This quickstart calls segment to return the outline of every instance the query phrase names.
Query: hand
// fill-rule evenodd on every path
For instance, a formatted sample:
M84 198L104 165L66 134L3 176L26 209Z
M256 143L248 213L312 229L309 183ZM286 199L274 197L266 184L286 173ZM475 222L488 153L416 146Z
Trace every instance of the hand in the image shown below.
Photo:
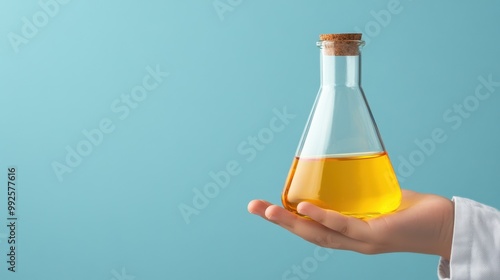
M403 190L403 195L400 207L394 212L370 219L364 220L343 215L335 211L325 210L307 202L300 202L296 210L302 215L308 216L309 219L293 213L281 207L262 200L252 200L248 206L248 211L276 224L312 243L329 248L354 251L366 254L375 254L391 252L412 252L438 255L448 260L450 259L454 220L454 206L452 201L441 196L417 193L409 190Z

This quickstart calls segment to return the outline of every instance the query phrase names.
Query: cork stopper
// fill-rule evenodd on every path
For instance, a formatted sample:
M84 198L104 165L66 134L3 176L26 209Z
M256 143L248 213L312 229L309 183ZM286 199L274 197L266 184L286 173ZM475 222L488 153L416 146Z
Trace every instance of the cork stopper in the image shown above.
M322 34L319 36L324 50L324 54L331 56L354 56L359 55L359 48L361 45L361 41L362 33L346 33L344 34Z

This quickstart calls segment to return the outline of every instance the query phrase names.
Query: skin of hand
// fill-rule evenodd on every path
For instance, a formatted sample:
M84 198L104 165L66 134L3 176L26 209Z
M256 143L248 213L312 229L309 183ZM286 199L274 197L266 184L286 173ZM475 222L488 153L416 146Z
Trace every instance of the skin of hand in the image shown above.
M411 252L437 255L446 260L450 259L454 222L454 205L452 201L440 196L429 194L423 194L408 190L402 190L402 203L396 211L373 218L364 220L343 215L339 212L323 209L307 202L300 202L296 210L304 217L291 212L281 207L262 200L253 200L248 205L248 211L276 224L312 243L329 248L354 251L365 254L376 254L392 252Z

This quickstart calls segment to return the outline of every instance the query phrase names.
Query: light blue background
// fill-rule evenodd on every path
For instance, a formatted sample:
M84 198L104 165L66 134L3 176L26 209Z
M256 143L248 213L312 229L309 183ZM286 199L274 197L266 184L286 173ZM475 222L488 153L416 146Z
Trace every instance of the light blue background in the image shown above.
M315 246L246 212L246 204L253 198L263 198L279 204L280 193L319 85L319 53L315 45L319 34L362 31L369 41L363 52L363 86L395 168L418 149L414 141L430 137L433 130L441 127L448 137L407 176L403 176L402 187L447 196L460 195L500 208L499 189L500 86L455 129L442 115L474 94L480 76L500 81L499 3L495 1L401 1L389 20L376 19L391 1L186 1L74 1L59 6L57 13L15 52L8 34L22 35L23 16L32 21L33 15L42 10L38 1L0 1L0 183L0 279L22 279L137 279L281 279L284 272L314 255ZM320 262L307 279L436 279L437 257L404 253L370 256L335 250L326 261ZM221 171L231 159L238 163L242 171L186 224L178 208L182 203L192 206L193 190L213 181L208 173ZM81 131L95 129L104 118L109 118L115 127L60 183L51 165L55 161L64 163L67 145L74 147L85 138ZM18 166L18 194L17 273L7 272L6 169L10 165ZM129 94L156 65L170 75L122 120L109 106L123 94ZM284 109L296 116L251 160L236 147L269 126L274 110ZM226 3L230 9L218 14L213 3Z

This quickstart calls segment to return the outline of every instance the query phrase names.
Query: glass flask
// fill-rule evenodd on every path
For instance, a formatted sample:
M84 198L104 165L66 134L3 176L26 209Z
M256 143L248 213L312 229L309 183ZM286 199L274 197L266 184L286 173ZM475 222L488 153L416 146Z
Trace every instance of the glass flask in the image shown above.
M296 213L297 204L306 200L320 207L337 211L346 215L362 218L373 217L396 210L401 202L401 192L397 179L361 86L361 55L360 50L364 43L361 39L361 34L322 34L317 45L320 50L321 85L288 175L282 195L282 202L285 208Z

